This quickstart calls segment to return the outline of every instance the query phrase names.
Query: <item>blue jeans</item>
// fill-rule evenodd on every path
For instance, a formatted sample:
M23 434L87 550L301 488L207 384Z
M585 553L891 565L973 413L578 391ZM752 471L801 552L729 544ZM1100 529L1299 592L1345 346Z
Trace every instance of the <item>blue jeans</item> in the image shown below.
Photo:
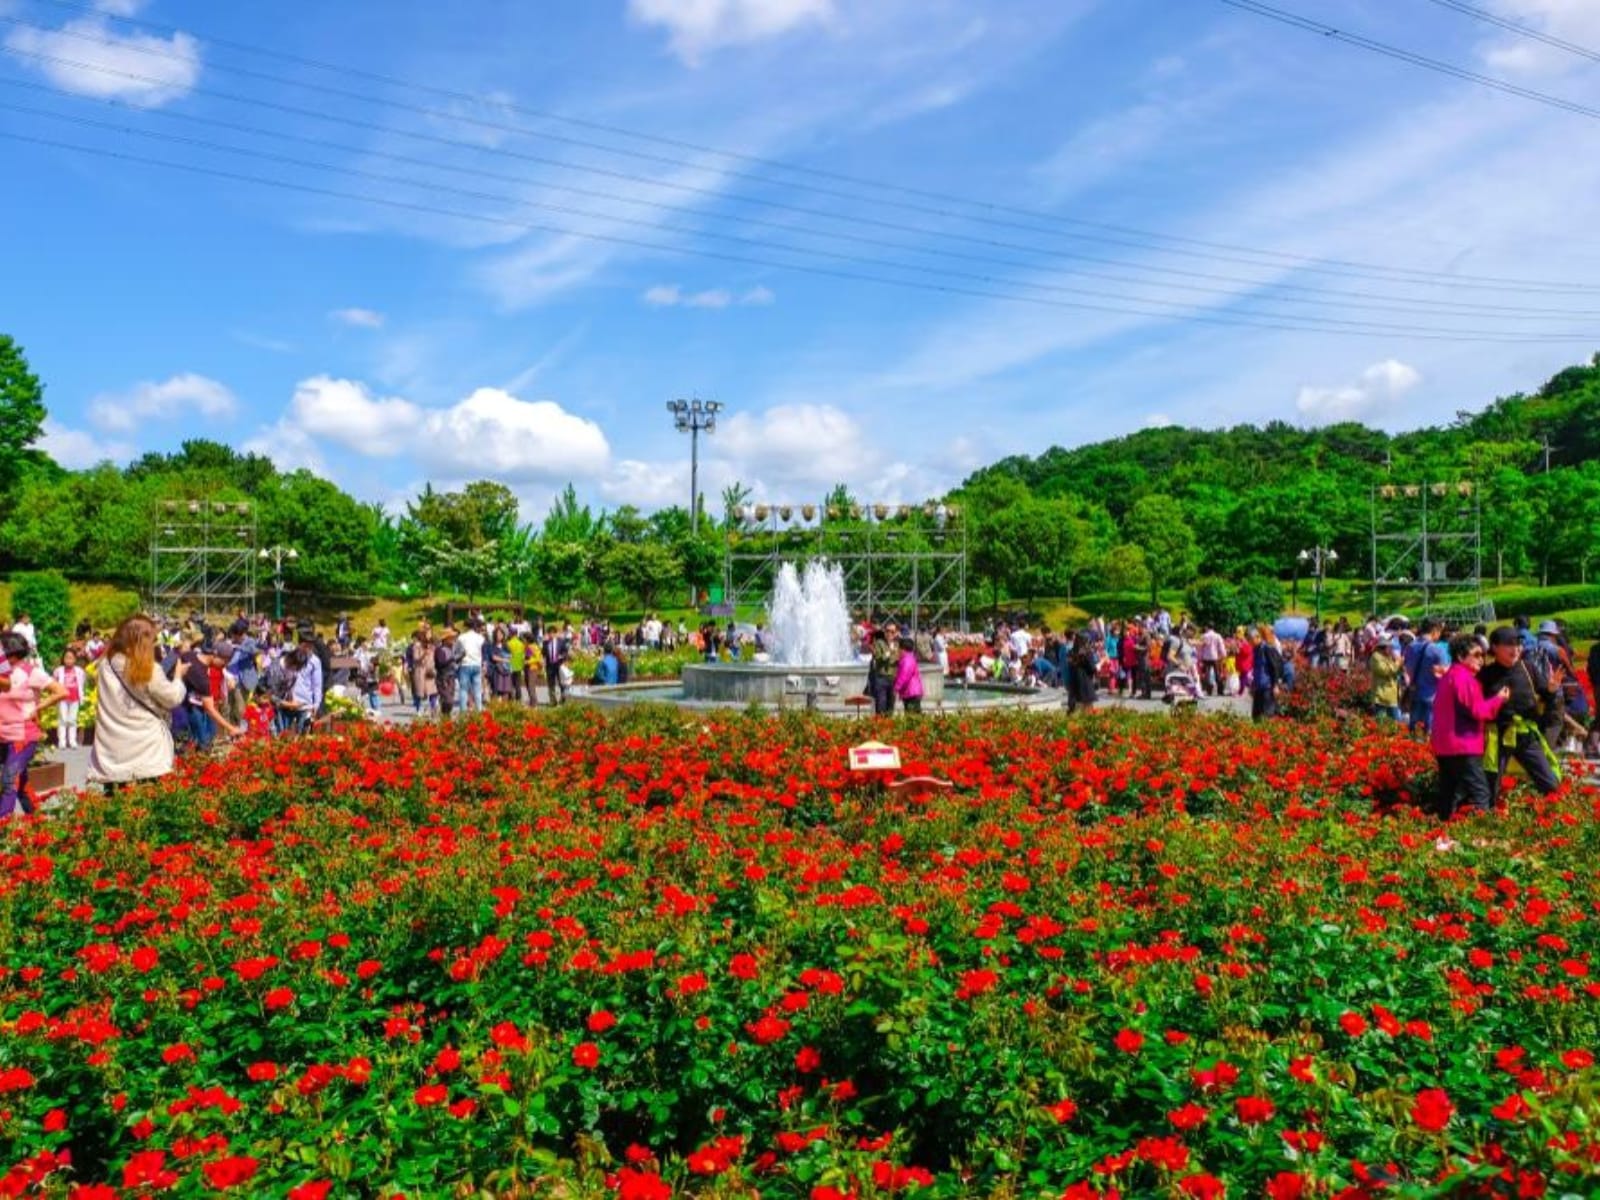
M1419 728L1425 732L1431 732L1434 703L1433 698L1423 699L1414 697L1411 703L1409 726L1410 730L1414 732Z
M475 708L480 711L483 709L483 669L481 664L476 666L462 665L458 670L462 710L467 711Z
M29 765L38 747L38 741L5 744L3 766L0 770L0 820L8 819L19 806L25 815L34 811L25 791Z
M214 742L216 731L215 724L204 708L190 706L188 713L190 731L196 749L203 752L209 750Z
M1374 709L1374 715L1379 718L1386 718L1398 724L1402 722L1403 717L1400 707L1396 705L1377 705Z

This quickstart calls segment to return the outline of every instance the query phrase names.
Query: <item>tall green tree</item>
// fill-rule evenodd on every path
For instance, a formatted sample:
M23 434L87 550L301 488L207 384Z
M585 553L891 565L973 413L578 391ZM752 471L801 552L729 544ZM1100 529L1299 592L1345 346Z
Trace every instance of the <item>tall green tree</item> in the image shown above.
M1185 585L1194 578L1201 556L1193 531L1185 519L1181 505L1170 496L1154 494L1143 497L1134 504L1124 522L1124 534L1128 541L1143 550L1150 575L1152 606L1158 603L1161 588Z

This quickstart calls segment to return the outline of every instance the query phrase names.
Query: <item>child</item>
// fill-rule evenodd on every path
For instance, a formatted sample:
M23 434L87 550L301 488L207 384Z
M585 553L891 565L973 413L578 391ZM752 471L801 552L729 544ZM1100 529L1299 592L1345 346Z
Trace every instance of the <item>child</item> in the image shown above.
M84 670L77 665L75 652L69 648L63 654L60 664L54 673L54 681L62 691L62 698L57 704L58 719L57 738L58 748L69 748L78 746L78 720L81 701L87 686L87 679Z
M253 739L257 738L264 739L271 737L274 716L270 691L263 681L243 710L243 721L249 736Z
M1241 684L1236 654L1230 652L1224 656L1222 666L1225 694L1229 696L1239 696L1241 689Z
M21 634L9 632L0 636L0 649L8 667L6 689L0 693L0 751L3 755L3 765L0 769L0 822L8 820L19 807L25 816L33 811L27 788L28 769L41 736L36 716L40 707L59 700L62 693L52 677L31 661L33 647Z

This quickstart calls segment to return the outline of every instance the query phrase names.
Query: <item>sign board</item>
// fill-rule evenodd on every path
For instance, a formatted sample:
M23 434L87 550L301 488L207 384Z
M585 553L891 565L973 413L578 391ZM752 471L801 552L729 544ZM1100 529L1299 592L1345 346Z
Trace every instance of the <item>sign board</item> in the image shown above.
M897 747L874 741L869 741L850 748L849 753L851 772L867 772L897 770L901 767L900 753Z

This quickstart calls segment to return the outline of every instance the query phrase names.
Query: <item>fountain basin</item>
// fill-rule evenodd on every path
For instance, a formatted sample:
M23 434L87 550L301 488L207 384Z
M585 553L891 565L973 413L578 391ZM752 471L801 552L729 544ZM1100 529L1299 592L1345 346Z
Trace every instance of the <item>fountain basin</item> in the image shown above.
M772 663L689 663L682 668L682 693L685 700L722 704L757 703L772 706L804 706L814 694L816 704L829 708L839 707L847 697L864 695L869 667L865 662L818 666L796 666ZM943 701L945 679L936 664L920 664L925 706Z

